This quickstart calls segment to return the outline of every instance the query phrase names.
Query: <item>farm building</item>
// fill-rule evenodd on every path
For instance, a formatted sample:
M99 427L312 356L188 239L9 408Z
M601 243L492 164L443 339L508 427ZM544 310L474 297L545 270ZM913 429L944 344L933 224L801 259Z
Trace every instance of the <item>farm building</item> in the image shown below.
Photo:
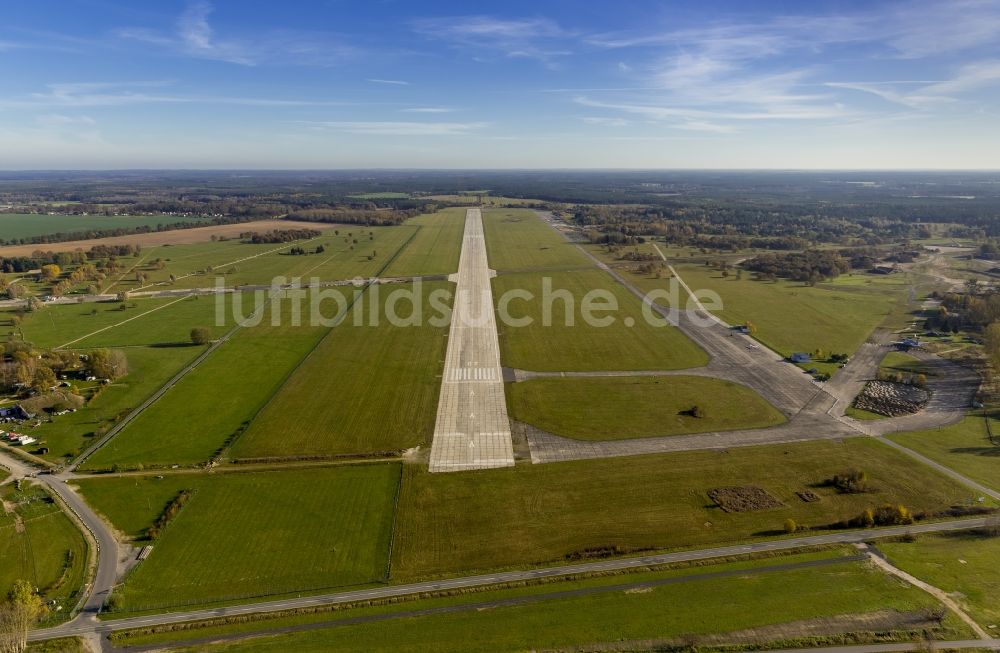
M33 415L24 410L19 404L12 407L6 407L0 408L0 418L23 420L31 419Z
M801 352L797 352L792 354L789 358L790 361L794 363L807 363L811 361L811 354Z

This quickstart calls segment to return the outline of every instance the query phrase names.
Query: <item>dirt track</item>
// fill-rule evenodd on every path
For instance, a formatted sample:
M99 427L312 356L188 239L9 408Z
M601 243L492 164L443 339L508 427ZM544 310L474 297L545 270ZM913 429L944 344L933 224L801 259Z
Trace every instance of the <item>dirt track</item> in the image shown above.
M305 228L324 230L342 225L284 220L262 220L250 222L184 229L84 240L0 247L0 257L29 256L36 251L73 251L77 249L88 249L96 245L118 245L122 244L139 245L146 247L170 244L190 244L210 241L215 236L237 237L241 232L252 231L262 232L276 229Z

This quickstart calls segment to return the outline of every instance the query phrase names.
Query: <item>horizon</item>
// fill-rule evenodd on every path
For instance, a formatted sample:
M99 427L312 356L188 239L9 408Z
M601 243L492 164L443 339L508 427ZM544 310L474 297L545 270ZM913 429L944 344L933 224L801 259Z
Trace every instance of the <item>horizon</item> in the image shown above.
M925 170L984 171L1000 169L997 105L1000 95L1000 5L982 0L962 0L942 5L924 0L869 3L832 0L790 10L783 2L701 4L689 0L665 5L643 0L582 9L564 1L507 3L502 9L444 1L419 5L304 2L291 11L265 3L257 7L228 0L173 0L146 8L119 1L44 2L11 7L0 33L0 55L9 64L4 97L0 99L0 170Z

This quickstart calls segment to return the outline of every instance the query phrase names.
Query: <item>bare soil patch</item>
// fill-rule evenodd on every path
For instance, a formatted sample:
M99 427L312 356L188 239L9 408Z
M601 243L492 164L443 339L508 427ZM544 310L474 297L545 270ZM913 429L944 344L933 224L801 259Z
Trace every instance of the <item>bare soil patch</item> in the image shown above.
M754 486L737 486L733 487L716 488L709 490L707 494L724 512L748 512L781 507L785 504L761 488Z
M325 230L344 226L330 223L318 223L288 220L262 220L250 222L185 229L84 240L0 247L0 257L30 256L34 251L73 251L77 249L88 249L97 245L129 244L146 247L170 244L188 244L212 241L212 236L230 238L234 238L245 231L256 231L260 232L278 229L308 229Z

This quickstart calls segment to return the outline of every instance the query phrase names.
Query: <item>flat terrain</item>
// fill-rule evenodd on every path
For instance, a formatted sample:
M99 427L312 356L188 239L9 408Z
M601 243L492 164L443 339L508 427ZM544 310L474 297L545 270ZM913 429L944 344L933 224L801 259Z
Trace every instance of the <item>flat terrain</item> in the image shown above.
M187 465L206 462L241 431L288 377L299 363L328 332L328 327L292 326L286 304L281 326L270 326L271 312L267 310L260 325L241 329L109 442L84 462L85 469L105 469L115 465L132 466L138 464L160 466L175 464Z
M103 433L122 417L137 407L199 354L202 348L191 346L175 347L131 347L125 350L129 368L129 374L102 388L99 394L77 412L54 417L52 422L45 422L40 426L31 429L30 434L39 440L39 445L51 449L43 457L52 460L75 457L94 436Z
M317 625L317 630L233 645L210 647L211 651L276 651L280 650L331 651L485 651L533 650L537 647L585 647L601 642L677 638L759 628L790 621L811 620L819 632L833 625L822 623L819 618L853 614L860 629L867 623L860 617L868 612L886 616L933 607L933 599L916 590L908 590L858 561L843 559L840 550L761 560L614 576L433 599L410 601L390 606L350 609L329 613L123 639L129 645L157 644L246 633L259 629ZM796 630L794 626L756 633L757 637L778 637ZM331 626L338 621L369 618L372 622ZM751 611L744 609L750 602L761 609Z
M657 436L772 426L785 421L781 413L748 388L726 381L709 377L668 376L660 377L550 378L536 379L507 385L511 417L557 435L584 440L602 440ZM696 405L701 412L699 417L691 413Z
M862 510L888 502L905 504L915 511L944 509L968 496L968 491L949 479L929 470L914 474L911 461L874 440L858 439L831 441L535 465L458 474L431 474L416 466L406 466L398 514L393 567L396 578L402 579L556 561L589 548L606 547L635 550L699 546L781 533L785 518L815 528L860 514ZM714 487L759 486L785 504L782 508L747 513L727 513L714 506L706 493ZM817 487L829 477L853 468L866 470L875 491L864 494L841 494L828 487ZM820 496L817 502L804 502L795 493L808 489Z
M943 535L922 535L914 542L893 542L879 545L893 564L921 579L951 594L967 611L971 617L983 626L994 625L992 632L997 633L996 625L1000 620L1000 606L996 600L1000 593L1000 537L971 532Z
M22 482L22 492L16 492L13 484L0 487L0 499L4 503L0 510L0 593L5 594L15 580L24 579L32 583L46 600L55 600L66 612L73 607L85 578L88 555L88 545L78 528L40 486Z
M932 430L887 435L891 440L914 450L933 460L956 470L974 480L1000 492L1000 439L995 438L991 441L984 421L981 416L969 416L959 423ZM992 420L993 433L1000 434L1000 421Z
M355 315L371 306L384 306L393 292L409 290L409 284L395 284L377 287L380 298L374 298L375 287L365 293L364 301L355 304L346 320L325 338L272 398L234 446L231 454L233 458L319 456L394 451L429 443L432 435L446 343L447 326L432 326L428 297L432 292L450 290L453 286L446 282L422 283L425 317L418 326L393 327L383 313L377 325L363 318L363 326L354 326ZM401 317L408 315L409 310L404 301L399 307Z
M139 216L59 215L17 214L0 213L0 238L6 241L15 241L21 239L63 233L67 234L91 231L117 229L131 229L143 227L154 227L181 222L199 222L200 218L167 215ZM45 250L55 249L54 244L37 244L32 247Z
M554 270L570 268L588 268L592 265L578 250L539 218L535 211L527 209L487 209L483 214L488 256L490 267L501 273L514 271L537 270Z
M504 293L526 291L535 295L533 300L515 298L508 303L509 316L516 319L529 318L533 321L525 327L506 324L502 313L498 319L502 360L507 367L538 371L649 370L696 367L708 363L708 356L678 329L659 320L653 324L645 319L640 300L602 271L591 266L587 269L542 275L537 273L505 274L493 279L494 300L499 310ZM618 311L593 311L592 316L599 319L614 318L610 325L585 321L581 306L584 296L595 289L614 296ZM548 278L553 292L566 291L572 298L568 321L565 301L557 296L551 303L551 319L546 323L546 302L543 298L543 282ZM532 220L554 235L552 229L533 216Z
M415 236L391 263L383 275L389 277L448 274L455 273L458 268L465 218L465 208L448 208L433 214L418 216L407 221L406 226L418 226L419 230Z
M236 238L240 233L248 231L267 231L276 229L309 228L320 230L333 229L336 225L329 224L280 220L263 220L245 223L211 226L160 232L94 239L30 245L20 245L0 247L0 256L5 257L28 256L40 249L47 251L73 251L77 249L87 250L96 245L130 244L146 247L168 244L200 243L211 241L213 236L217 237Z
M150 524L181 489L192 490L193 496L155 542L153 553L130 574L119 595L122 610L146 610L374 582L385 579L392 526L392 508L399 477L399 464L374 464L303 471L172 475L159 480L149 476L86 479L77 482L87 500L124 532L133 533Z

